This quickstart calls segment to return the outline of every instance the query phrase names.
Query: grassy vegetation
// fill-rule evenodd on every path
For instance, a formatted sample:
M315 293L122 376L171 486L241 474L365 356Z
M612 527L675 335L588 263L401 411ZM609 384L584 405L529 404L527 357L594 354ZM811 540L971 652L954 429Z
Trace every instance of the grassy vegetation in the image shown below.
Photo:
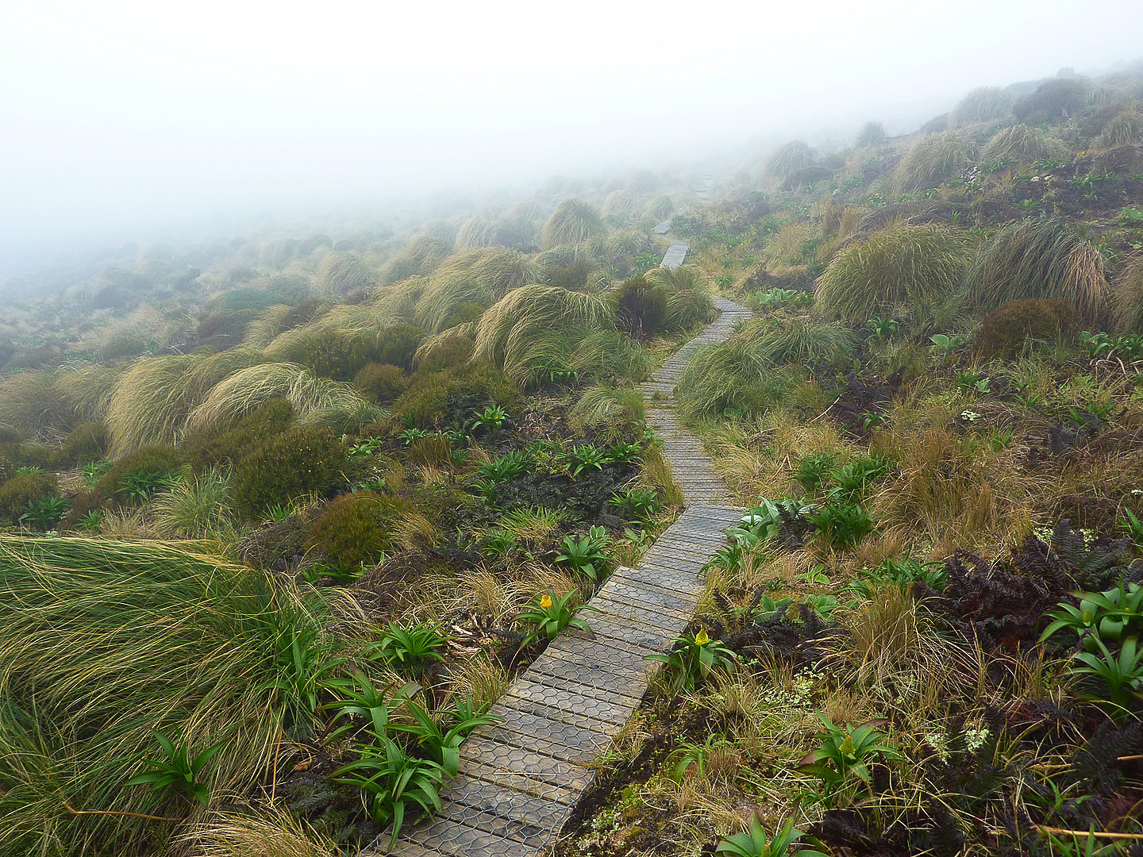
M1143 344L1143 170L1138 79L1128 74L1096 83L1068 78L972 92L920 134L892 138L878 122L855 130L853 150L796 142L717 171L710 202L695 203L695 175L644 174L552 183L527 199L497 199L337 233L261 234L208 246L129 251L51 296L11 303L0 320L0 855L353 854L417 801L391 801L377 786L404 771L427 806L446 784L455 747L434 746L429 726L460 739L617 563L633 564L684 503L635 384L712 317L715 292L754 310L728 341L695 352L672 398L748 515L707 567L699 609L637 714L604 756L554 855L766 853L789 839L831 855L1129 853L1127 838L1084 851L1090 832L1142 837L1137 592L1143 561ZM690 247L685 267L658 268L665 244L651 229L666 218ZM183 757L203 761L197 774L163 778Z

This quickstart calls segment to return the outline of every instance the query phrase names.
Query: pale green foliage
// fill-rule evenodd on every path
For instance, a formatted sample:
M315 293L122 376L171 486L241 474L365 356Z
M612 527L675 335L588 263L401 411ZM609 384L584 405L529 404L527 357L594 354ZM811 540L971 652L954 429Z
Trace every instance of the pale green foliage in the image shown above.
M898 192L909 192L936 187L970 164L972 149L960 135L951 131L922 136L906 153L893 174L894 183Z
M606 328L612 326L610 310L601 298L551 286L529 285L511 292L484 313L475 326L474 357L504 368L510 375L526 362L525 356L536 349L536 340L569 328Z
M587 203L574 199L568 199L561 202L543 227L541 237L541 245L544 251L560 245L572 245L581 244L604 230L599 212Z
M768 157L763 168L767 175L784 180L797 171L812 164L814 160L813 151L805 142L795 140L781 146Z
M57 387L52 373L46 370L24 371L0 382L0 423L14 427L28 437L50 437L53 432L64 433L75 424L75 412L66 395Z
M318 283L324 292L334 295L344 295L356 289L364 289L372 285L376 275L376 269L356 254L341 252L330 252L323 256L318 265L317 274Z
M969 91L949 114L949 122L953 125L967 125L1005 117L1011 112L1012 98L998 87L980 87Z
M989 163L1007 159L1013 163L1029 163L1038 159L1065 157L1070 151L1062 141L1042 130L1030 128L1022 123L998 131L985 146L981 156L982 162Z
M1143 254L1136 254L1125 266L1115 281L1112 297L1113 303L1112 312L1115 326L1120 332L1133 333L1143 332Z
M255 815L221 814L199 824L179 839L192 849L196 857L302 857L340 857L342 852L333 841L310 829L286 810L262 805Z
M815 296L816 305L828 315L862 323L875 315L894 315L902 306L914 312L954 295L969 258L969 251L960 236L951 230L935 225L901 227L880 232L838 254L820 278Z
M1095 148L1104 149L1127 145L1139 145L1143 138L1143 116L1133 107L1120 112L1108 122L1094 142Z
M230 480L229 471L218 468L211 468L195 478L179 482L171 490L160 493L151 504L156 532L164 538L192 539L211 538L229 535L233 530L235 519L229 496Z
M1108 289L1101 255L1094 246L1073 236L1064 222L1053 219L1030 219L1005 226L983 246L965 275L965 295L974 306L988 310L1012 300L1032 298L1048 298L1070 303L1088 320L1096 319Z
M457 251L473 248L477 248L489 246L495 243L494 239L495 229L493 224L479 217L471 217L463 222L458 230L454 246Z
M327 415L341 413L351 414L371 408L352 387L346 384L317 377L299 365L287 363L266 363L236 372L213 388L205 399L189 416L187 428L197 431L213 426L226 427L234 425L240 418L272 398L287 398L303 423L321 422Z

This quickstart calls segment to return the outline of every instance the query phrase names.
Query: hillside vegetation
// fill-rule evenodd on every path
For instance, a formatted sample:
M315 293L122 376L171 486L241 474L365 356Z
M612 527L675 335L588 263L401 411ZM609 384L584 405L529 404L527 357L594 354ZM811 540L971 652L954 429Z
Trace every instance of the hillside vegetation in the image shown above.
M755 311L728 341L697 352L673 398L748 514L707 567L700 608L576 810L555 855L780 854L781 834L828 855L1126 854L1143 842L1143 146L1143 76L1127 74L974 90L915 134L893 138L873 119L836 151L795 141L719 170L708 204L692 193L702 173L553 181L527 198L464 206L446 219L395 217L343 234L270 232L208 246L123 248L94 270L68 273L0 312L0 856L341 855L431 812L456 767L457 749L496 699L619 564L632 565L681 509L681 497L634 386L714 317L712 294L725 294ZM672 271L657 266L671 237L690 242L688 264Z

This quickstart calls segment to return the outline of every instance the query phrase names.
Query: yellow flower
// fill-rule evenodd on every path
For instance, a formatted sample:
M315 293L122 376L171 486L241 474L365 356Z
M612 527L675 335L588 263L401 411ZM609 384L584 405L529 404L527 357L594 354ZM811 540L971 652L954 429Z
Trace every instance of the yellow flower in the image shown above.
M695 643L700 646L707 644L711 640L705 630L700 630L695 638Z
M552 599L549 594L544 594L540 601L540 605L542 609L547 609L551 607L553 603Z

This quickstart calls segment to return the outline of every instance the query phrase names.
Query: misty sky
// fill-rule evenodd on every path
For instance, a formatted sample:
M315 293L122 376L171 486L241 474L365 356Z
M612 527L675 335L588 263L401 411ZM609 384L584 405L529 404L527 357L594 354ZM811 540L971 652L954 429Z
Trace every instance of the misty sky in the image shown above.
M663 159L738 146L750 137L847 132L866 118L879 118L898 133L946 108L970 87L1052 75L1061 65L1096 71L1143 55L1143 0L1012 0L690 3L385 2L157 2L0 0L0 260L44 241L82 235L125 239L171 220L264 210L295 214L445 188L478 189L505 180L521 183L553 173L595 173L604 167L657 166Z

